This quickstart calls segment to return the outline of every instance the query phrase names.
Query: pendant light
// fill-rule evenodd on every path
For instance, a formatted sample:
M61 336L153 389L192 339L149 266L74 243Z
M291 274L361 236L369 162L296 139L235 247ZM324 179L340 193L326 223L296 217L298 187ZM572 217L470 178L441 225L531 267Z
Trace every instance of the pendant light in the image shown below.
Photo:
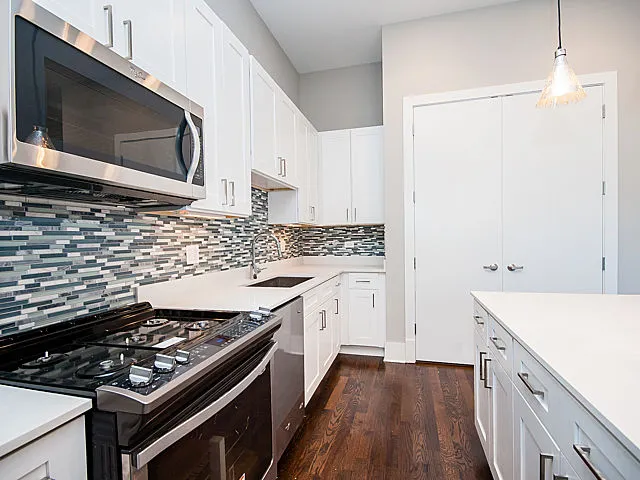
M566 56L566 51L562 45L561 18L561 11L560 0L557 1L558 13L558 47L555 53L555 57L553 69L547 81L540 97L537 103L537 107L552 107L572 103L576 103L585 98L586 94L579 81L575 73L569 65Z

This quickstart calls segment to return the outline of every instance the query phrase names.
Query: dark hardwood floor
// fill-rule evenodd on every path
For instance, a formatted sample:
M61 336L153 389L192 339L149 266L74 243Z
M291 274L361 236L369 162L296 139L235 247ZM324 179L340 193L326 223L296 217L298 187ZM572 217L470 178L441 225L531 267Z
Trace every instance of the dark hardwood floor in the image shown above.
M492 477L475 430L473 411L473 372L472 368L419 364L388 364L377 358L340 355L307 408L307 417L303 425L279 463L279 479L348 479L369 480L376 479L491 480Z

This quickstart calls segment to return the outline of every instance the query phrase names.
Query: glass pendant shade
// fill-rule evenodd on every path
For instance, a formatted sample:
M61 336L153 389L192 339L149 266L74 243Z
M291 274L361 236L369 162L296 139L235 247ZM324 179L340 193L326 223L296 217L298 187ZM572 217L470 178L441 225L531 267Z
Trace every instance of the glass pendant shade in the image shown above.
M26 138L25 142L32 145L53 150L57 150L54 145L48 134L48 129L42 126L34 125L32 133Z
M566 58L566 50L563 48L558 48L555 53L554 67L546 83L536 107L542 108L549 107L554 107L571 103L576 103L585 98L586 94L579 81L575 73L569 65Z

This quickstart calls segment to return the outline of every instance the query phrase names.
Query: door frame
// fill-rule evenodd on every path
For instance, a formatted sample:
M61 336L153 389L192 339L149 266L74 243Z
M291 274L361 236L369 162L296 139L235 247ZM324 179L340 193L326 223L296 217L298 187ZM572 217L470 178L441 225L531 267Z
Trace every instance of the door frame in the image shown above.
M414 109L418 107L502 96L541 92L544 87L545 80L422 95L406 96L403 100L403 143L404 189L404 229L405 333L405 352L406 362L413 364L416 360L416 339L415 328L416 320L415 239L415 215L414 192L415 188L413 131ZM603 253L606 258L606 269L603 274L604 293L613 294L618 293L618 99L617 72L613 71L578 76L583 86L602 86L606 113L603 123L603 177L606 183L606 193L603 197Z

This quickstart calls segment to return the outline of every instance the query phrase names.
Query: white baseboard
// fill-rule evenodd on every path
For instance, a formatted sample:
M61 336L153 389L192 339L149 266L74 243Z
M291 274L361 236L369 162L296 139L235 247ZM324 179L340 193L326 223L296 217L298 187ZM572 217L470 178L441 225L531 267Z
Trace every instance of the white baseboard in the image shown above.
M355 346L347 345L342 345L340 351L341 354L352 355L357 355L379 357L384 357L385 353L385 349L380 347Z
M406 363L406 351L405 343L401 342L386 342L385 349L385 354L384 361L392 363Z
M416 363L416 343L415 339L406 339L405 344L405 353L406 363Z

